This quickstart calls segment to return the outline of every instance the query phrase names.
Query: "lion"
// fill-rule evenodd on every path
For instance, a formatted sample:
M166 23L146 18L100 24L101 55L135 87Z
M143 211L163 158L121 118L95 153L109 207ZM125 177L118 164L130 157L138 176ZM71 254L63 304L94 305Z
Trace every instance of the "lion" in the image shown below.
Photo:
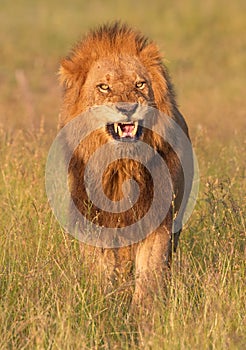
M106 286L113 285L115 280L122 284L127 283L133 279L133 290L132 305L149 305L149 298L153 297L161 283L165 284L166 277L169 275L172 252L176 250L179 236L182 228L181 222L187 201L182 202L184 194L184 174L179 156L164 138L140 124L145 118L146 107L153 108L167 116L167 120L174 121L189 140L188 127L177 106L173 86L157 45L139 32L119 22L109 25L104 25L90 32L75 46L70 55L62 60L59 73L63 92L63 96L59 124L60 129L64 127L79 115L99 106L104 106L109 113L104 113L105 125L94 131L80 143L74 152L69 167L69 185L73 201L80 212L99 226L115 227L120 228L129 227L144 216L149 209L153 198L153 183L150 172L144 165L134 159L134 152L137 152L140 141L148 143L166 163L171 177L171 186L167 185L172 192L172 198L165 216L160 225L140 240L131 244L108 247L87 245L81 242L81 250L92 271L97 271L102 276L106 276ZM122 212L108 212L95 206L90 200L86 191L84 180L86 164L95 151L112 140L112 147L129 151L129 157L115 160L103 171L103 191L111 201L118 202L124 197L123 182L133 178L139 186L139 196L133 210L129 208ZM185 155L185 150L182 144L178 145L180 157ZM163 118L162 127L172 129ZM174 221L178 216L179 224L175 229ZM192 179L187 186L189 193ZM190 162L190 174L192 174L192 162ZM89 123L94 123L92 115ZM107 154L103 154L103 158L107 159ZM157 120L153 116L153 124ZM157 170L157 176L162 176ZM81 128L85 127L82 121Z

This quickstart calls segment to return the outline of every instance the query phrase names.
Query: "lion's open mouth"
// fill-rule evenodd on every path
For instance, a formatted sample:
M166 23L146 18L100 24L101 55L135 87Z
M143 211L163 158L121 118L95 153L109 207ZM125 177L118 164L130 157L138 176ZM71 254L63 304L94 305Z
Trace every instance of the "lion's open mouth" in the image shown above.
M129 142L138 140L142 133L142 128L139 122L137 121L133 121L135 122L122 122L109 124L107 125L107 129L108 131L115 140L121 141L125 141Z

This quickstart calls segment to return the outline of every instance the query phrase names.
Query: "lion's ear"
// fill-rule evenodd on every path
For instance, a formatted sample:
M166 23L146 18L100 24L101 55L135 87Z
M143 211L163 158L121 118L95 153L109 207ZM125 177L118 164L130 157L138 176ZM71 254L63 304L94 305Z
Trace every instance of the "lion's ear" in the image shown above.
M71 88L76 80L77 80L76 73L75 65L73 61L69 59L63 59L61 62L60 68L58 73L61 85L66 89L67 89Z
M71 60L67 59L63 59L61 62L60 68L58 73L61 85L66 89L71 88L73 84L74 78L74 74L73 63Z

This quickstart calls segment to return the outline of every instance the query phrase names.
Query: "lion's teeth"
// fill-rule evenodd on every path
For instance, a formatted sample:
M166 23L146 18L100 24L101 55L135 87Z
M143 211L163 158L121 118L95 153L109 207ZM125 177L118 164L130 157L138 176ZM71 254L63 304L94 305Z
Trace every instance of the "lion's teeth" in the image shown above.
M114 123L114 129L115 133L118 133L118 123Z
M132 132L132 135L135 136L137 132L138 126L138 121L135 121L134 124L134 128Z
M123 134L123 133L120 126L118 124L118 133L121 138Z

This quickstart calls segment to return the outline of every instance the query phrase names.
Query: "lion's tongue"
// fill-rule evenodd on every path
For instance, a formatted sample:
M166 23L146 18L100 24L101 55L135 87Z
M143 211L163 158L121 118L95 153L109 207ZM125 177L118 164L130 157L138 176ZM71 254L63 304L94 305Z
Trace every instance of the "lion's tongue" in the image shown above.
M134 130L134 125L132 124L126 124L128 125L123 125L122 124L121 129L123 133L122 137L126 137L129 136L131 137Z

